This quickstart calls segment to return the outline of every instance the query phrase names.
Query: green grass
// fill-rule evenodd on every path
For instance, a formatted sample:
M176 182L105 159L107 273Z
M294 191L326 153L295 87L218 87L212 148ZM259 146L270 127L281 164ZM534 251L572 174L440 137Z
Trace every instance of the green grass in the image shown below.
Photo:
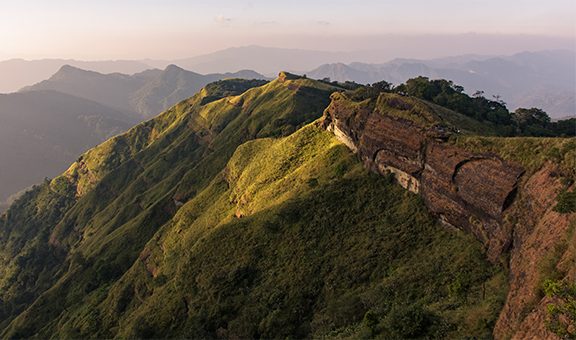
M374 335L388 336L409 334L404 327L411 327L406 319L404 307L419 308L417 335L458 337L467 336L488 337L504 297L505 279L500 271L485 260L479 242L461 233L445 230L427 212L419 197L403 190L390 179L374 175L364 170L351 153L328 133L310 124L291 136L277 140L263 139L246 143L237 149L224 171L204 190L182 208L175 217L160 230L142 253L147 254L145 263L137 261L123 277L113 285L107 298L100 300L98 291L89 296L81 307L61 320L59 337L108 336L135 337L229 336L248 337L338 337L344 334L363 338L369 331L363 321L368 312L373 314Z
M346 105L352 109L364 108L370 110L376 110L381 114L404 119L412 122L423 128L431 128L435 126L441 126L452 131L459 131L460 134L469 135L476 135L495 136L500 134L498 127L486 122L480 122L472 118L427 101L413 97L404 96L391 93L381 93L375 98L370 98L358 101L351 99L349 94L343 93L339 93L337 99L345 99L339 102L342 105Z
M546 280L543 285L543 288L547 296L554 302L547 305L547 314L546 323L547 329L554 333L561 338L572 339L576 337L576 329L573 328L576 323L576 283L556 280Z
M544 166L547 162L558 165L560 175L572 181L576 180L576 138L555 138L533 137L492 137L470 136L461 136L454 140L455 145L473 152L488 152L496 154L507 160L515 162L523 166L529 176Z
M61 338L108 337L347 337L382 336L489 337L505 295L505 278L500 268L486 261L481 245L470 236L442 228L427 211L420 197L405 191L390 178L369 174L347 148L337 142L333 135L312 124L328 104L333 87L307 79L290 76L230 97L216 98L228 94L223 82L181 103L151 121L146 122L84 154L64 175L41 185L16 202L0 222L0 259L4 323L0 324L1 337L56 337Z
M214 95L212 88L180 103L156 118L135 127L126 133L110 140L84 154L65 174L43 184L17 201L0 221L0 269L3 273L2 283L8 288L2 290L2 329L36 299L36 311L23 314L13 323L16 330L26 325L24 334L40 324L39 320L47 316L53 318L70 304L56 301L76 301L72 296L79 296L119 277L135 260L143 247L161 226L173 216L175 209L174 198L183 201L190 200L207 185L224 167L238 145L257 137L286 135L320 116L324 107L328 104L330 92L323 83L316 87L307 80L296 79L285 83L275 82L249 90L242 95L201 103L202 95ZM24 265L18 262L19 255L53 253L59 256L40 256ZM105 263L69 271L74 256L89 264ZM218 92L226 88L226 81L218 84ZM42 284L35 285L37 275L43 276ZM232 80L232 90L238 86L238 80ZM77 293L68 290L72 285ZM52 286L50 294L45 290Z

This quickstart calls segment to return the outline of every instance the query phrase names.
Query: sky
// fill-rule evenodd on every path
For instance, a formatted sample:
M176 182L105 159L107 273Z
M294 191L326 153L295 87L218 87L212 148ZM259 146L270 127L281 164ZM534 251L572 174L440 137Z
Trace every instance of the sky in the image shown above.
M485 34L513 37L534 37L542 42L549 38L559 47L564 44L573 44L576 38L576 0L406 0L402 1L376 0L291 0L287 1L261 0L74 0L0 0L0 60L12 58L69 58L89 60L100 59L174 59L198 55L233 46L255 45L339 51L376 48L382 37L393 37L435 35Z

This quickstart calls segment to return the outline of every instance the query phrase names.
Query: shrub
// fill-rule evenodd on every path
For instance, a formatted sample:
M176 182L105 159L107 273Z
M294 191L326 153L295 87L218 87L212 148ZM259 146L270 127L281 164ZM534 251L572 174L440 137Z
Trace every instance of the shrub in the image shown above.
M556 302L547 305L547 314L546 325L549 330L562 338L571 339L576 339L576 330L574 326L576 325L576 283L568 283L560 281L546 280L543 285L543 289L548 297L553 298Z
M557 203L555 207L554 206L554 211L561 213L569 213L576 212L576 191L569 192L564 189L557 197Z

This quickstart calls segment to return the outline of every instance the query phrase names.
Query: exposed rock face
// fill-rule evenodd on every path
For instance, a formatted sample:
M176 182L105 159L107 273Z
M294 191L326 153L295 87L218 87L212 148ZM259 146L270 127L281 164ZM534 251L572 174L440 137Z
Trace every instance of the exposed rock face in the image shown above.
M444 142L446 136L437 128L424 126L398 115L379 111L372 103L353 103L342 94L336 92L332 97L332 102L325 112L323 126L332 132L352 150L358 154L367 167L381 174L392 171L400 184L409 190L422 195L429 209L445 223L471 232L488 247L488 257L494 261L511 244L511 230L507 229L502 222L503 212L509 207L515 196L519 178L524 172L520 166L505 161L493 154L473 154ZM409 102L401 96L390 94L381 94L387 102L397 103L390 110L404 110L407 116L414 113Z
M552 266L556 276L567 282L576 281L576 233L569 233L576 220L576 213L561 214L553 210L557 194L563 189L557 165L547 164L534 174L519 181L524 172L520 166L503 160L495 154L475 154L444 142L447 138L441 129L422 123L422 113L414 109L410 98L389 94L381 94L378 102L385 102L386 106L374 104L374 100L357 103L336 92L324 115L323 126L358 154L367 167L378 173L392 172L400 184L412 192L421 194L430 210L444 223L470 232L486 245L488 258L495 262L503 251L508 251L510 255L509 293L494 330L494 338L499 339L560 339L546 327L548 304L554 302L548 297L543 297L540 291L542 280L548 278L549 273L542 273L542 266Z
M510 212L512 220L516 221L514 228L514 246L511 250L510 259L510 285L508 297L495 328L494 332L495 338L530 339L559 339L559 337L549 331L545 325L547 305L551 302L549 298L539 295L540 282L547 277L541 277L541 267L543 262L549 261L567 282L572 282L576 279L575 254L575 235L568 239L570 224L576 219L576 213L562 214L553 211L556 196L563 186L559 178L553 175L557 172L556 165L548 164L525 181L521 189L521 196Z

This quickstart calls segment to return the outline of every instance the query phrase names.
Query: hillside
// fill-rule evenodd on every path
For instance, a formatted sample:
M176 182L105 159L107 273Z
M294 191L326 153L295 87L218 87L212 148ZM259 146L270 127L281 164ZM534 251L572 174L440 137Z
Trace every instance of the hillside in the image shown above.
M56 176L60 173L83 152L107 139L128 129L135 123L133 119L109 107L84 99L52 91L32 92L0 95L0 204L10 196L40 181L46 177Z
M531 337L553 339L574 337L576 289L576 250L573 230L576 225L575 183L576 177L576 138L484 137L437 128L437 123L449 124L422 107L427 103L415 99L383 92L376 97L360 101L349 98L346 94L334 94L332 102L326 111L323 125L355 152L368 168L385 176L392 172L403 187L422 196L425 204L448 228L457 227L473 235L484 244L487 256L492 263L502 262L507 264L509 272L509 293L492 334L499 339L523 339Z
M48 79L33 85L23 88L21 92L44 90L53 90L102 103L121 111L131 114L140 121L151 118L158 113L191 96L207 84L218 80L230 78L263 79L262 75L252 71L240 71L235 73L213 74L203 75L185 70L173 65L169 65L163 70L152 69L131 75L117 73L107 74L84 70L66 65Z
M573 75L576 71L574 61L576 57L573 51L555 51L525 52L509 56L493 57L481 57L475 56L426 60L398 59L382 64L350 63L326 64L306 73L311 77L317 79L329 78L336 81L353 81L363 84L384 80L397 84L418 76L424 76L434 79L448 79L462 86L471 94L479 90L486 92L486 96L499 95L513 111L519 107L535 107L542 108L554 118L576 115L576 81Z
M326 83L281 72L278 78L268 83L235 79L215 82L160 115L84 153L62 175L41 184L15 202L0 219L0 321L0 335L7 338L140 338L177 337L224 338L426 338L483 338L521 335L520 322L542 310L536 303L529 308L516 296L526 296L520 279L527 268L517 255L533 224L548 216L562 223L547 245L568 237L568 227L575 215L569 211L555 212L559 182L574 183L572 139L520 139L518 145L507 138L477 136L497 134L493 126L420 99L386 92L364 97ZM547 215L525 208L541 170L548 174L542 206ZM542 156L528 159L508 155L509 150L527 149L527 140L535 140L544 149ZM574 270L554 272L544 270L540 276L558 287ZM532 324L545 336L554 336L542 318ZM569 269L574 251L568 245L561 255ZM541 287L531 281L530 289Z

